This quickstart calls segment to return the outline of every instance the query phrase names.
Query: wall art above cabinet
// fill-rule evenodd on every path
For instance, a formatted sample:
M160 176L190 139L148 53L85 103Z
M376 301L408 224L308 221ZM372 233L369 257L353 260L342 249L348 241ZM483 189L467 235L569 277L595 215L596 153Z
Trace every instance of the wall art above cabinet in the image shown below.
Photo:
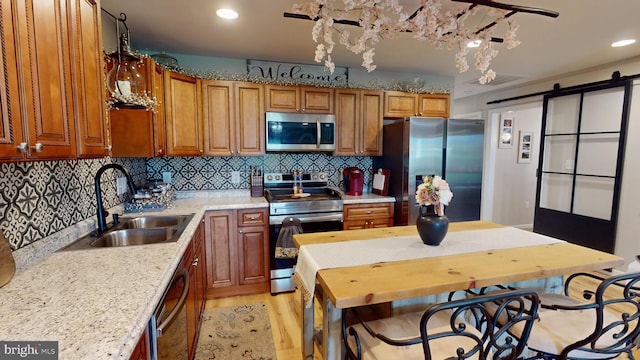
M104 156L108 153L106 144L101 42L100 6L95 1L81 0L54 0L43 2L28 0L1 0L1 30L3 38L1 53L3 70L0 79L7 90L0 95L1 114L0 143L0 160L49 160Z

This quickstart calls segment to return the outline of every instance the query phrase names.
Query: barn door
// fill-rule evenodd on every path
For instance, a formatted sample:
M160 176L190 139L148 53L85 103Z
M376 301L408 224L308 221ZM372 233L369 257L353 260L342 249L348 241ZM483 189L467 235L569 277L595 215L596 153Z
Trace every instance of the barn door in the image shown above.
M564 93L548 95L544 98L541 146L538 170L536 202L533 231L592 248L613 253L615 245L615 238L626 130L631 91L631 82L625 82Z

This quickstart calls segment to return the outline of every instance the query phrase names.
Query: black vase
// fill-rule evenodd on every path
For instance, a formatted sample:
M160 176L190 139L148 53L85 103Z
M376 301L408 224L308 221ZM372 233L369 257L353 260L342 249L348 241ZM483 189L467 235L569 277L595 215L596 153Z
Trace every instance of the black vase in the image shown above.
M420 206L420 213L416 221L416 226L419 234L424 244L434 246L439 245L448 232L449 220L445 215L440 216L436 214L433 206Z

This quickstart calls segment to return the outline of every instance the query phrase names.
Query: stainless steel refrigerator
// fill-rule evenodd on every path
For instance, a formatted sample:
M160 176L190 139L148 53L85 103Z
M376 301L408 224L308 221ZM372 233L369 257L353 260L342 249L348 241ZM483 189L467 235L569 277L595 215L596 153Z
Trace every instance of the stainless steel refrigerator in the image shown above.
M389 196L396 197L395 210L395 225L403 225L414 224L419 213L419 206L415 200L416 187L422 182L425 175L440 175L448 182L454 195L450 205L445 207L445 215L452 221L480 220L481 193L484 139L484 120L412 117L397 120L386 120L383 129L383 156L373 158L374 171L380 168L390 169Z

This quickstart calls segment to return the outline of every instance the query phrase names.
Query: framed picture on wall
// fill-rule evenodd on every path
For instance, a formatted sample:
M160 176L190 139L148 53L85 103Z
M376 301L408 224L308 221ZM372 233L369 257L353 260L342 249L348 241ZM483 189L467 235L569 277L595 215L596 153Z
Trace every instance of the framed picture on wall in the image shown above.
M517 163L531 163L531 150L533 133L529 132L520 131L519 136L518 159Z
M500 127L499 148L511 148L513 141L513 132L514 120L513 116L508 116L502 115L500 122Z

